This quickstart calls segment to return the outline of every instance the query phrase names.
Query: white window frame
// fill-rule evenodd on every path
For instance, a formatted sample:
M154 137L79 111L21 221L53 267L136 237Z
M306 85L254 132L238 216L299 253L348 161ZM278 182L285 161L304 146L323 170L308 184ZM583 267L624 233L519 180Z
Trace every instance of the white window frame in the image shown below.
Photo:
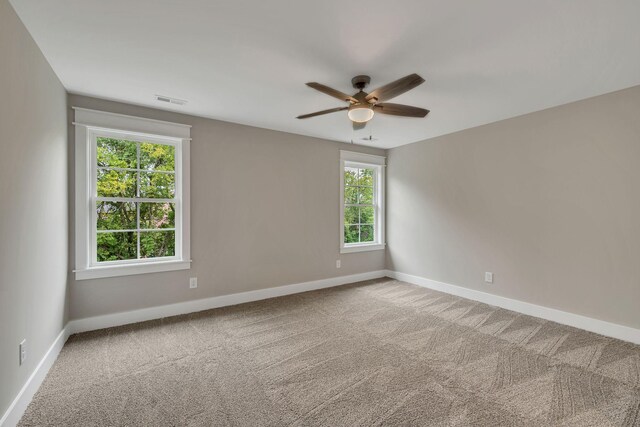
M190 252L190 132L191 126L125 115L73 107L75 116L75 186L76 197L75 216L76 267L74 271L76 280L80 280L189 269L191 265ZM173 145L175 149L175 188L176 222L175 227L176 245L175 256L169 257L97 262L96 249L96 176L97 172L96 151L96 139L101 136L115 137L140 142L152 142ZM139 199L143 202L147 199Z
M362 252L366 251L381 250L385 249L386 244L385 237L385 179L386 159L385 157L341 150L340 157L340 253ZM345 206L344 197L344 173L345 167L352 167L369 168L374 169L375 173L374 180L374 190L375 234L376 240L372 242L360 243L345 243L344 238L344 210Z

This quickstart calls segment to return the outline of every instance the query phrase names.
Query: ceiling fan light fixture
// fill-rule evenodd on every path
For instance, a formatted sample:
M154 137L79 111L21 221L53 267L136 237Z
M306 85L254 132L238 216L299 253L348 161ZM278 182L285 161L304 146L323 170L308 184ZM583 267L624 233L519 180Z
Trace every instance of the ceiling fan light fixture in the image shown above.
M350 107L348 112L348 116L351 121L358 123L363 123L367 122L373 118L374 112L371 106L363 105L355 105Z

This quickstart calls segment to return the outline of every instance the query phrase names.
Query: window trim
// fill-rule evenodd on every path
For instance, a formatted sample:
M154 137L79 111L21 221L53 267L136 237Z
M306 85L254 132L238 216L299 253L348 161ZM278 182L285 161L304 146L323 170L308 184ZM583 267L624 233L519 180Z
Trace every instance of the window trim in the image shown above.
M177 270L189 269L191 264L190 253L190 140L190 130L191 126L131 116L73 107L75 115L75 188L76 195L75 216L76 269L74 271L76 280L80 280ZM97 168L93 163L96 154L94 141L97 136L106 135L125 137L136 141L149 140L166 144L171 143L176 147L175 176L176 187L175 202L180 212L176 219L176 256L151 259L95 263L95 213L93 197Z
M378 250L382 250L386 248L385 231L385 179L386 157L341 150L340 153L340 227L339 229L340 253L348 253ZM376 229L375 234L377 240L373 242L344 244L344 210L345 206L344 199L344 170L347 166L374 168L376 171L376 181L374 187L375 191L376 209L374 209L376 213L375 224Z

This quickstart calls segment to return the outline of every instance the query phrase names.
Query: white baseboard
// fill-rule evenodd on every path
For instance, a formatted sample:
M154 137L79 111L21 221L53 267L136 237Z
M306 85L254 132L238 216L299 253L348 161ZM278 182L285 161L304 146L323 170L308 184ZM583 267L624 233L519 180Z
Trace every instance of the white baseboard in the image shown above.
M585 330L606 336L630 342L640 345L640 329L633 328L596 319L559 310L475 290L432 280L425 278L391 270L386 270L386 276L423 287L439 291L503 308L524 314L537 317Z
M196 300L124 312L73 320L69 322L68 327L71 334L117 326L166 317L190 313L221 307L234 305L276 297L325 288L361 281L385 277L386 270L375 271L312 281L258 290Z
M18 423L47 374L57 358L66 341L70 334L69 330L66 326L59 334L27 380L22 388L5 413L0 420L0 427L13 427Z

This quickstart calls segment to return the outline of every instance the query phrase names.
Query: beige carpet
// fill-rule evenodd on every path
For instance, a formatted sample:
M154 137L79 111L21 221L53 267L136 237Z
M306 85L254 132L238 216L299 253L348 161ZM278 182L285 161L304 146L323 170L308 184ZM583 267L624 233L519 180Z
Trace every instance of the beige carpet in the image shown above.
M480 426L558 425L567 426L640 426L640 346L634 345L396 281L384 279L72 336L22 419L20 426L210 426L344 426L367 425Z

